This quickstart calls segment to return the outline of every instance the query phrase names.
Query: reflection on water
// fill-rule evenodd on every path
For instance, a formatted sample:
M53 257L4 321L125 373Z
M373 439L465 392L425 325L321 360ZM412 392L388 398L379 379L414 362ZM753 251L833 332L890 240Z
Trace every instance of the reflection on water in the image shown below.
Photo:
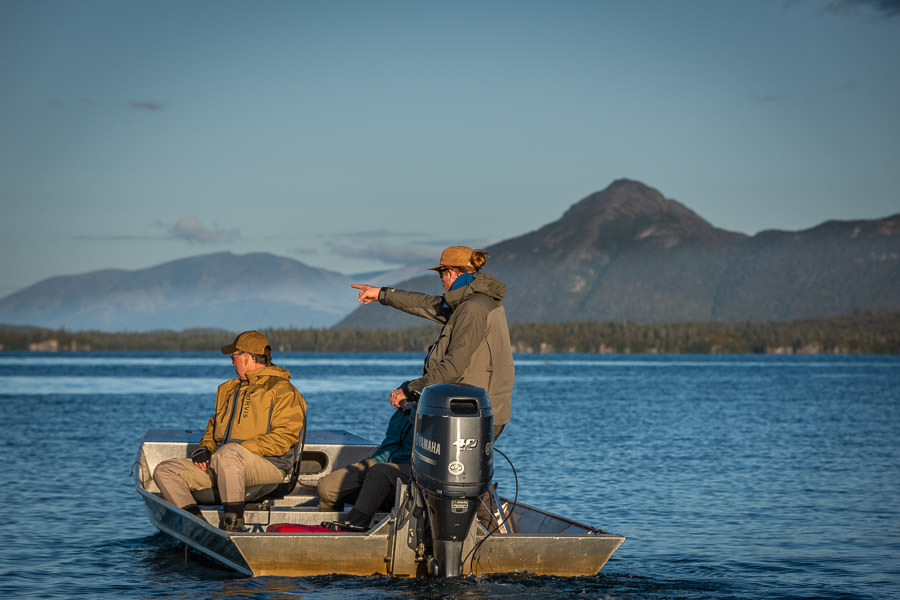
M69 369L75 367L93 367L107 365L126 367L160 366L169 368L173 366L172 354L162 353L144 354L106 353L51 353L47 354L9 353L0 355L0 367L32 366L54 366ZM413 354L393 356L384 355L316 354L283 354L276 356L278 365L289 366L392 366L405 365L422 367L422 356ZM217 366L228 365L227 358L220 353L188 353L179 356L177 363L183 366Z
M398 580L385 577L240 578L221 569L153 530L128 476L139 440L148 428L203 428L211 410L215 387L233 373L230 361L217 354L54 354L0 353L0 389L8 419L1 441L0 484L6 508L4 544L0 550L0 597L31 598L460 598L874 598L900 598L900 357L847 357L536 355L518 356L512 421L497 445L514 463L519 489L505 460L494 461L500 493L628 538L599 576L573 579L512 576L448 581ZM377 443L391 414L387 391L421 372L421 354L313 355L275 356L290 372L309 403L310 427L347 429Z
M126 379L111 377L88 378L81 376L46 377L32 376L8 376L3 381L6 393L12 396L21 397L54 394L79 395L128 395L138 390L145 394L201 394L214 392L223 379L181 377L177 378L137 377ZM335 376L327 380L292 377L291 381L304 395L323 392L365 392L376 389L389 391L399 383L396 379L383 376L371 376L363 380L358 377L346 376Z

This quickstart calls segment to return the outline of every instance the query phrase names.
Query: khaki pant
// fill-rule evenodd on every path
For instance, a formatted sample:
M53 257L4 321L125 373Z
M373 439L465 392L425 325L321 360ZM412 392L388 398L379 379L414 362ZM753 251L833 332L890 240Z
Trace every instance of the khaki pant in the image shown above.
M153 478L167 501L180 508L197 503L190 490L202 490L217 487L222 504L244 502L245 488L249 486L284 482L284 474L280 469L264 458L236 443L228 443L213 453L207 472L196 466L190 458L169 459L160 463L153 472Z

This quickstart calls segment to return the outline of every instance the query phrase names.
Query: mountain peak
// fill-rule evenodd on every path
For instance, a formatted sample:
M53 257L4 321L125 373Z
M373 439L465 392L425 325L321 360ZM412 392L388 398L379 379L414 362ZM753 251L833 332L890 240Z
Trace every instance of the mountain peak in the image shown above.
M572 206L559 221L581 220L587 217L594 225L615 222L620 226L639 221L643 223L652 222L678 222L690 229L712 229L711 225L692 211L677 201L665 198L659 191L640 182L627 179L618 179L601 191L593 193Z
M563 216L563 220L572 215L577 215L581 216L585 213L591 213L594 219L604 222L626 219L632 219L641 215L655 218L666 213L673 212L675 206L685 208L676 202L667 199L657 190L637 181L626 179L619 179L610 184L606 189L589 195L571 207Z
M718 229L679 202L664 197L659 191L640 182L628 179L618 179L603 190L589 195L570 207L560 219L525 237L534 235L550 247L566 248L570 251L575 246L583 247L582 256L617 253L628 247L649 245L667 249L692 241L718 245L730 243L747 236Z

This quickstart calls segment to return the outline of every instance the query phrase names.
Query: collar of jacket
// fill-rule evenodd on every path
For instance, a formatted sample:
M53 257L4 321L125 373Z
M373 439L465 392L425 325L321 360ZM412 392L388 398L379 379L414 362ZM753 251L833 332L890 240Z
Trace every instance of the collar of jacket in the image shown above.
M455 310L460 304L476 293L481 293L499 302L502 301L505 294L505 285L489 273L475 273L473 279L470 283L459 288L450 290L443 295L445 302L451 310Z
M241 383L256 383L259 379L270 376L290 380L290 374L288 370L276 365L270 365L270 366L257 369L247 372L247 381Z

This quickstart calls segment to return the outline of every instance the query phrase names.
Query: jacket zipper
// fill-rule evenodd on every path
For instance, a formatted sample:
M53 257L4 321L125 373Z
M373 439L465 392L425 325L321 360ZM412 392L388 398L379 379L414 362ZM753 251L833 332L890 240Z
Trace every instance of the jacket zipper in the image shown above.
M240 393L240 387L235 392L233 399L232 411L226 428L222 443L223 445L228 443L231 434L232 426L234 422L235 414L237 410L238 402L238 396Z

